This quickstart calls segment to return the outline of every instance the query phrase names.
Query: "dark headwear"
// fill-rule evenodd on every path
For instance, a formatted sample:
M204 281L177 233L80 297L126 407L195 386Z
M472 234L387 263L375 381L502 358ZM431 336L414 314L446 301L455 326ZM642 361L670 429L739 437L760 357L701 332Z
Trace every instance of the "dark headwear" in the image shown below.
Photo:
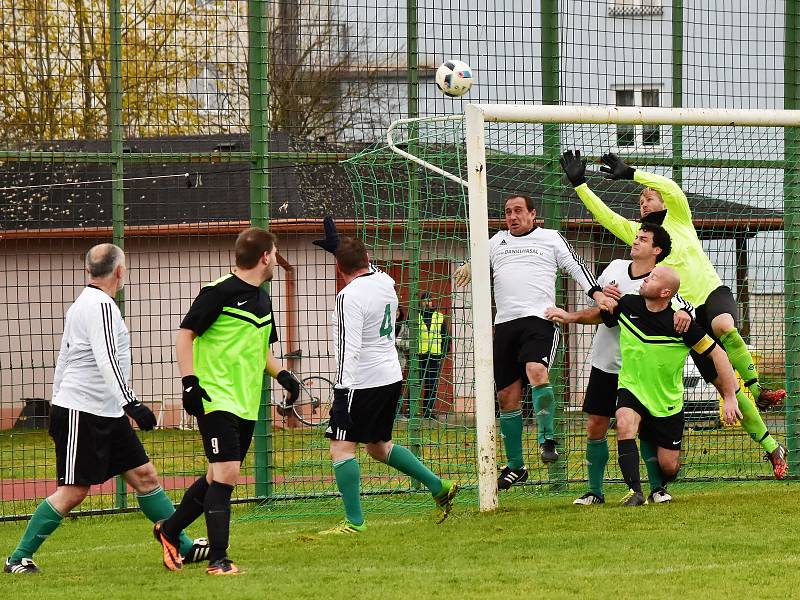
M429 301L431 300L431 296L430 292L426 291L425 291L420 294L420 300L423 301Z

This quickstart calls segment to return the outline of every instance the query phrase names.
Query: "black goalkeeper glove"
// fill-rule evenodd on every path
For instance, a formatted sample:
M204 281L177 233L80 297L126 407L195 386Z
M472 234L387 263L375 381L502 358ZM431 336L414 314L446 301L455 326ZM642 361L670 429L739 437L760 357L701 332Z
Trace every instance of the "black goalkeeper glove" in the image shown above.
M339 245L339 236L335 222L332 216L325 217L323 223L324 223L325 239L315 240L312 243L317 246L328 252L335 255Z
M124 404L123 408L126 414L135 421L140 430L147 431L151 430L157 425L157 420L151 409L138 400Z
M614 180L633 180L636 169L628 165L616 155L612 153L602 155L601 160L603 164L600 169L606 178Z
M560 158L560 164L568 179L573 187L577 187L586 182L585 173L587 161L581 158L580 150L575 150L574 153L570 150L564 152Z
M205 389L200 386L198 377L195 375L187 375L182 378L182 401L184 410L190 415L195 417L202 416L205 412L203 403L203 399L209 402L212 401Z
M285 406L292 406L298 398L300 393L300 382L293 373L287 370L282 370L277 374L276 379L279 384L286 390L287 394L285 401Z

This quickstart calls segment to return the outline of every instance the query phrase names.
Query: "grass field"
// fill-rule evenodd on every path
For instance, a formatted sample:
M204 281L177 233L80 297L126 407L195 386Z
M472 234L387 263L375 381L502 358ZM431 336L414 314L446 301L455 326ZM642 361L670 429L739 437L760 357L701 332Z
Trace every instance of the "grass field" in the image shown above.
M4 598L112 598L116 600L171 597L280 598L506 598L513 596L536 598L793 598L800 587L800 555L796 550L796 533L800 528L800 514L797 510L797 483L763 482L674 487L676 501L669 505L624 509L616 506L572 507L571 501L577 491L543 498L523 490L504 493L500 510L483 515L477 511L474 494L465 493L451 518L435 527L427 510L414 509L407 515L376 510L384 500L365 501L369 530L360 536L320 537L316 531L337 521L334 517L303 518L284 516L280 505L268 514L275 518L251 518L265 514L246 505L237 507L232 533L231 555L247 573L238 578L210 578L201 565L188 565L182 573L168 573L160 564L159 547L151 536L149 523L139 513L68 520L43 547L36 558L44 573L27 577L3 575L1 590ZM6 555L16 542L25 523L0 523L0 552ZM608 496L620 497L622 489L617 485ZM202 535L201 521L190 534Z
M681 480L687 482L711 479L754 479L771 477L771 470L760 447L752 442L740 428L708 429L690 423L686 431ZM300 429L296 430L276 430L270 440L273 483L273 494L277 497L305 496L336 493L327 440L319 430ZM436 472L465 484L476 485L475 444L474 428L461 424L424 422L416 433L406 421L396 423L394 435L396 442L418 450L423 460ZM1 432L0 437L0 479L9 486L26 479L52 479L55 473L53 444L45 432ZM161 477L196 477L205 471L206 465L198 432L166 429L139 434ZM550 483L585 479L585 437L582 415L572 415L564 424L565 435L561 448L560 473L550 472L539 460L535 428L526 428L523 442L530 471L529 483L538 483L547 491ZM410 480L384 465L368 460L361 460L363 487L364 491L406 491L410 489ZM0 516L25 515L30 513L44 494L5 502L0 494ZM250 481L237 487L237 498L256 497L254 478L255 453L250 451L243 467L243 474ZM84 510L114 509L116 500L112 492L89 496L82 506ZM611 454L607 477L619 481L620 477L616 463L616 443L611 431L609 439ZM769 415L770 427L782 441L785 428L783 421ZM180 500L185 484L182 479L169 493L174 501ZM136 506L134 495L128 493L127 506ZM498 435L498 457L502 457L501 439Z

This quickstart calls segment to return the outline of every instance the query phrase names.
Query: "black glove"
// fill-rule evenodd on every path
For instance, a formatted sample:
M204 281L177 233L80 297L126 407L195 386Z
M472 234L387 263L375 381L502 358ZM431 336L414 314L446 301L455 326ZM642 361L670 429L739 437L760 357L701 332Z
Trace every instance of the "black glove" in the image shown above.
M317 246L330 253L335 255L339 244L339 236L334 219L330 216L325 216L324 221L325 239L315 240L312 243Z
M138 400L124 404L123 408L126 414L135 421L140 430L147 431L151 430L157 425L157 420L151 409Z
M276 379L279 384L286 390L288 395L285 400L285 406L292 406L298 398L300 393L300 382L293 373L287 370L282 370L277 374Z
M616 155L611 152L602 156L601 160L603 164L600 169L606 178L614 180L633 180L636 169L628 165Z
M203 403L203 399L209 402L212 401L205 389L200 386L198 377L195 375L187 375L182 378L182 400L184 410L190 415L195 417L202 416L205 412Z
M577 187L586 182L585 173L587 161L581 158L580 150L575 150L575 154L570 150L564 152L560 158L560 164L568 179L573 187Z

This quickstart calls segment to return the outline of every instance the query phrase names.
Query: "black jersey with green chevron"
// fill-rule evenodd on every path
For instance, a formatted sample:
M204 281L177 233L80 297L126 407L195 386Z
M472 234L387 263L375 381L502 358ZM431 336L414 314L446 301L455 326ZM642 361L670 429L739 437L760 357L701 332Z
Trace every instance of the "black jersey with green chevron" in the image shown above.
M716 343L693 321L685 334L676 333L674 327L674 311L671 306L659 312L653 312L648 309L644 298L637 295L624 295L613 313L601 312L604 322L610 327L619 326L622 364L619 376L618 388L628 390L646 407L653 416L661 417L676 414L682 410L684 393L683 382L683 371L690 348L701 355L711 352Z
M214 411L226 411L248 420L257 419L269 346L277 340L270 295L261 287L253 286L231 273L203 287L181 323L181 328L189 329L197 333L193 348L194 370L201 384L213 401L204 403L206 413Z

